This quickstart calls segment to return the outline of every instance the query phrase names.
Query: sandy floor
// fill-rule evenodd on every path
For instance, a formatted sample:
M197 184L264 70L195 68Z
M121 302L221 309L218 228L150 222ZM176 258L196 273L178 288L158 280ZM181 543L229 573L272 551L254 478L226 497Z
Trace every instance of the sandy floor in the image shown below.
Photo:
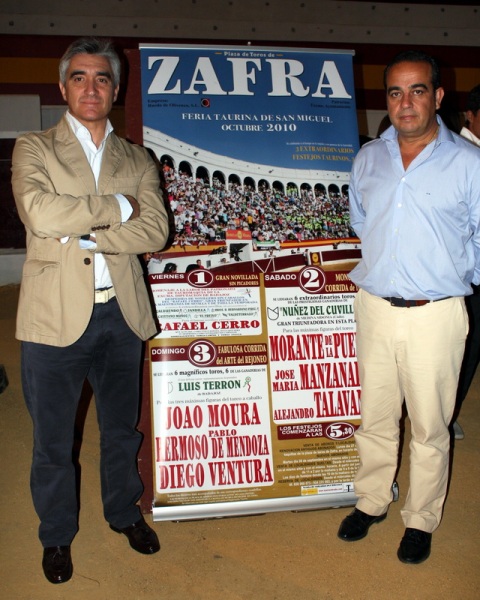
M415 566L403 565L395 554L404 530L399 511L407 490L408 460L406 452L399 475L400 501L391 505L387 520L372 527L368 538L348 545L335 537L339 522L351 509L341 509L299 513L271 513L260 516L190 522L153 524L161 539L162 551L154 556L139 555L130 549L125 538L112 532L103 519L99 495L98 458L98 434L93 405L87 416L81 455L82 479L80 530L72 546L74 574L70 582L57 586L47 583L41 568L42 550L37 538L38 522L31 503L28 480L31 451L31 424L23 402L19 372L19 345L14 338L14 320L18 290L16 286L0 287L0 363L5 366L10 384L0 397L0 503L1 559L0 596L7 600L109 600L113 599L200 600L295 600L386 599L419 600L459 598L473 600L479 597L480 505L478 486L480 475L480 370L462 410L460 420L467 437L454 445L451 485L442 524L433 537L432 556L425 563Z

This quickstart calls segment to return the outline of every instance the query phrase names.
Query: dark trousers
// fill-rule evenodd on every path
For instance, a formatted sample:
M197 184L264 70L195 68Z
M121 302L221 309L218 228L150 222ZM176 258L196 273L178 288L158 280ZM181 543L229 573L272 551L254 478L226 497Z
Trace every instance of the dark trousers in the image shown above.
M466 343L464 357L458 385L457 398L456 415L459 412L461 405L467 394L478 365L480 358L480 286L472 286L474 293L465 298L466 305L469 316L469 322L470 328Z
M142 342L127 326L115 298L104 304L95 304L88 328L77 342L67 347L57 347L28 342L22 342L22 380L25 399L34 425L34 443L31 476L31 490L35 508L40 520L39 537L44 547L70 545L78 529L78 507L75 466L72 459L75 419L84 381L88 380L94 392L100 433L100 450L101 490L105 519L114 526L122 528L137 521L142 516L136 503L144 490L138 472L136 460L142 436L136 429L138 418L140 370Z

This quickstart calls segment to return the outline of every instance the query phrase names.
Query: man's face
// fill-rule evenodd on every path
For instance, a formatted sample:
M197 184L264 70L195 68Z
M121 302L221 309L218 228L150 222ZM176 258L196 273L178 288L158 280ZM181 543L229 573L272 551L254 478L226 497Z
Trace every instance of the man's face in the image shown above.
M473 111L467 111L466 116L469 124L468 127L471 132L480 140L480 109L476 111L476 115Z
M113 103L117 99L118 87L113 87L112 71L108 59L102 56L86 54L78 54L73 57L66 75L65 86L60 81L59 86L64 99L68 104L70 113L84 125L88 128L92 126L106 121Z
M391 121L401 137L414 140L430 134L436 126L435 112L440 106L444 93L442 88L433 91L431 64L424 62L401 62L391 67L387 76L387 103L388 113Z

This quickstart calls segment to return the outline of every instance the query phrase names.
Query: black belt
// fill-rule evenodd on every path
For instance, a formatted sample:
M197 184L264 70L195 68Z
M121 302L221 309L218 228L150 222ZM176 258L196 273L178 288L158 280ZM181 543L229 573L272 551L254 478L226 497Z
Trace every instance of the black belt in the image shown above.
M423 306L432 302L436 302L451 298L450 296L448 297L442 298L434 300L406 300L402 298L394 297L386 297L382 298L391 304L391 306L398 307L404 307L408 308L418 306Z

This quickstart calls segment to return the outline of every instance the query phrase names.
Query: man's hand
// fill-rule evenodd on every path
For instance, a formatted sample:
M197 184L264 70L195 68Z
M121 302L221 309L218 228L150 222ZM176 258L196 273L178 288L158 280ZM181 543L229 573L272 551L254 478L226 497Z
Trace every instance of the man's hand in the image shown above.
M138 202L134 197L127 195L125 195L125 197L129 202L133 210L133 211L128 220L132 220L140 216L140 207Z

